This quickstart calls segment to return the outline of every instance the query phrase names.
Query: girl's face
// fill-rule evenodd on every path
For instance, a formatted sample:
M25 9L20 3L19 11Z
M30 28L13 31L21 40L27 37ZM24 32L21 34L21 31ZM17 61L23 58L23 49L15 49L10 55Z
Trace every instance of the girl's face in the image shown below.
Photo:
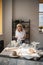
M18 27L17 28L19 32L22 31L22 27L20 26Z

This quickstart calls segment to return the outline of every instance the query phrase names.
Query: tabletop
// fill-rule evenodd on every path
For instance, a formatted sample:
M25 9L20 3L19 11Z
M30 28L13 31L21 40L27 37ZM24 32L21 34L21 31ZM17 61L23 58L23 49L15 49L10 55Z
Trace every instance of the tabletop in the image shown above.
M0 57L0 65L43 65L43 59L42 59L38 61L28 60L24 59L14 58L4 57Z
M25 59L25 58L13 58L13 57L9 57L5 55L5 56L0 55L0 65L43 65L43 57L40 58L40 59L36 60L31 59L31 60ZM10 47L10 45L8 45ZM34 59L35 59L35 58Z

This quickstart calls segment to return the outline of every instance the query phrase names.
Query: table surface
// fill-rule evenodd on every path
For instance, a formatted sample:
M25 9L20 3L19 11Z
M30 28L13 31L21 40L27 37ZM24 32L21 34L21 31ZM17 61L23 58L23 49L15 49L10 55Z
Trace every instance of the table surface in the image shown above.
M14 58L6 56L1 56L0 54L0 65L43 65L43 57L39 60L35 61L33 60L29 60L22 58ZM8 46L9 46L9 45L8 44Z
M10 58L6 57L8 58L4 57L0 57L0 65L43 65L43 59L42 59L39 61L28 60L24 59L14 58Z

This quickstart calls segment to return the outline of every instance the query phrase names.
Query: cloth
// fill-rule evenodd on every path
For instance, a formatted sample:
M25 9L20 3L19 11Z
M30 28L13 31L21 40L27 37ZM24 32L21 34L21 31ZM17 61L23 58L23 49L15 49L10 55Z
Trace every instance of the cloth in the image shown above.
M16 29L15 36L16 37L18 38L16 39L22 40L26 40L23 38L26 34L25 30L20 31L20 32L17 30Z

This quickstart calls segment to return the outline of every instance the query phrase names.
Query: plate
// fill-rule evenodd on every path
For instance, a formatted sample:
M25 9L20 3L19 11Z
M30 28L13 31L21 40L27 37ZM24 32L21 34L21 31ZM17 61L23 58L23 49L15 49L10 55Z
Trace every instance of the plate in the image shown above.
M32 59L33 57L28 55L23 57L26 59Z

